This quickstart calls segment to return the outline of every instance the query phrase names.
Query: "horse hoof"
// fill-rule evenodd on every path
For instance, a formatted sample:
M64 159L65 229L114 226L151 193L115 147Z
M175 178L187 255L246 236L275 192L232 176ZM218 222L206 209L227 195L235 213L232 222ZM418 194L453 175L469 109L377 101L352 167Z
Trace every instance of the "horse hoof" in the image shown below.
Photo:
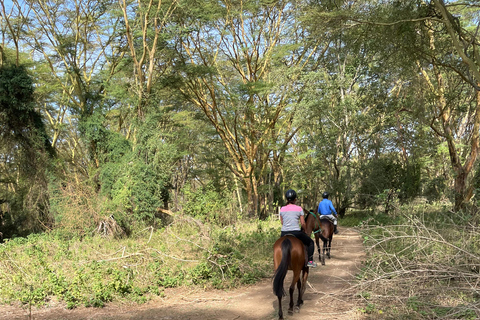
M298 306L297 306L294 308L294 312L297 313L301 312L300 311L300 307Z
M289 315L293 315L294 312L292 312L294 311L289 309L288 312Z

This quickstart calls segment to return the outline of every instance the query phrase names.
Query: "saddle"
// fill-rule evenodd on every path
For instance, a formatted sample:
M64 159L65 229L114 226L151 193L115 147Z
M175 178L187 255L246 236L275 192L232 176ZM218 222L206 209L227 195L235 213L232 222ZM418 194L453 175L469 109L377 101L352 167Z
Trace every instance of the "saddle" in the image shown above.
M308 255L307 248L303 242L302 243L302 244L304 248L305 263L305 267L307 266L308 260ZM298 239L294 234L292 234L289 233L284 235L285 236L290 236L294 237Z
M333 223L334 223L334 219L331 218L331 217L324 215L320 215L319 219L322 220L322 219L324 220L328 220Z

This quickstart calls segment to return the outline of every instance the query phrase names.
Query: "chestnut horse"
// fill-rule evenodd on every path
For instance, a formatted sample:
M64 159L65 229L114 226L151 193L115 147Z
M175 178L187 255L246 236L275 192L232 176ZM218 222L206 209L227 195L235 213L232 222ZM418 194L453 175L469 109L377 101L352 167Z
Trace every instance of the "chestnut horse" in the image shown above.
M317 245L319 256L319 260L323 266L325 264L325 253L329 260L330 258L331 244L334 232L334 224L330 219L326 218L322 218L320 214L316 213L312 209L312 211L306 213L306 220L305 218L306 230L303 231L309 236L314 232L316 245ZM323 243L323 248L322 252L321 252L319 243L319 239L322 239ZM305 208L303 212L306 212Z
M306 251L303 242L292 235L287 235L278 239L273 246L274 256L274 269L273 292L278 297L279 311L279 319L283 319L282 303L281 302L282 298L285 294L284 287L284 280L288 270L293 270L293 278L289 288L290 302L288 312L291 315L294 311L293 295L296 283L299 293L297 303L295 307L295 312L299 312L303 302L302 298L305 291L309 270L309 269L306 265ZM302 279L300 279L300 274L303 270Z

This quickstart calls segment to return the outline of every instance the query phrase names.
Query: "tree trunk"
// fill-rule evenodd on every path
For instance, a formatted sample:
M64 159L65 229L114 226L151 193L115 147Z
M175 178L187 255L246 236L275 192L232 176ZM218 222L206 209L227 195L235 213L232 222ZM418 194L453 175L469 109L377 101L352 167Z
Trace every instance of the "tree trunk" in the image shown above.
M249 218L256 218L258 213L257 214L258 206L258 196L256 188L252 181L250 177L246 177L244 180L246 187L248 202L247 210L247 214Z
M470 153L463 166L459 163L456 169L456 175L454 183L455 195L455 210L459 210L464 209L466 204L469 202L473 195L474 186L468 179L470 174L477 163L478 154L480 139L480 91L475 91L476 104L476 108L474 117L472 135L470 143L471 148Z

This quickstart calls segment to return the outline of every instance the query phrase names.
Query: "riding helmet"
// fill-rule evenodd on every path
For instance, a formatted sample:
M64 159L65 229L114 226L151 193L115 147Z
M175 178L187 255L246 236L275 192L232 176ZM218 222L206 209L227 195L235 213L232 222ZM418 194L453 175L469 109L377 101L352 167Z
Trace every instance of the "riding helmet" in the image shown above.
M297 197L297 195L295 191L291 189L290 189L286 191L285 198L288 200L292 201L296 199Z
M322 196L324 199L328 199L329 195L329 193L328 192L324 192L322 195Z

